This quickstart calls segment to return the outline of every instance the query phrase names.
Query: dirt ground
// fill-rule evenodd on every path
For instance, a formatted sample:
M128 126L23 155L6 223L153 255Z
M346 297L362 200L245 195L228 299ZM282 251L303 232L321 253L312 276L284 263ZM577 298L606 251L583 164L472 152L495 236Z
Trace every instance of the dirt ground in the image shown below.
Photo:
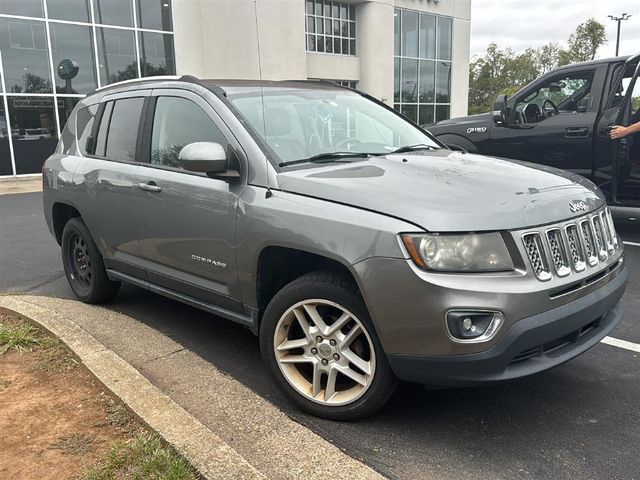
M80 476L87 467L99 461L108 452L110 441L128 438L123 429L117 426L118 420L113 418L115 403L104 391L99 383L81 366L62 372L45 372L40 366L41 360L36 352L21 353L13 351L0 355L0 479L66 479Z

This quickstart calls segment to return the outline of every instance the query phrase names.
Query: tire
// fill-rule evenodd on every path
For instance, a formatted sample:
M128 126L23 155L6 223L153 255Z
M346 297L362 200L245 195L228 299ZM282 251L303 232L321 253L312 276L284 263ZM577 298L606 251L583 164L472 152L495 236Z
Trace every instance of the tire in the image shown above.
M315 416L333 420L352 420L368 416L381 408L395 391L398 382L393 374L377 336L365 304L354 285L343 277L330 272L320 271L303 275L282 288L267 305L260 328L260 343L263 360L278 387L289 400L301 409Z
M105 270L103 258L96 246L85 224L78 216L69 220L64 227L62 235L61 248L63 264L66 277L75 295L83 302L93 304L106 302L115 296L120 286L120 282L110 281Z

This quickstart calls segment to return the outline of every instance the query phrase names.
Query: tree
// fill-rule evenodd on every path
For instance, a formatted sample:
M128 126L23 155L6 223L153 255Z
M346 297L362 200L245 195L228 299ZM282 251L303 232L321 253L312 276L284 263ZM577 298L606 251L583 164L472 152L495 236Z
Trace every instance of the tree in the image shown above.
M550 42L542 46L535 50L535 65L539 73L543 74L557 67L559 63L559 59L562 51L563 51L559 44L554 42Z
M36 74L28 72L23 73L23 85L15 84L10 89L10 93L51 93L52 89L50 80L44 78Z
M537 48L528 48L524 52L517 54L510 48L502 49L492 42L488 47L484 55L473 60L470 65L469 98L469 110L471 114L486 112L493 108L493 103L497 95L503 93L510 95L548 71L565 64L589 60L594 58L598 50L606 41L604 26L592 18L579 25L569 38L567 44L567 48L563 49L559 44L552 42L542 45Z
M577 62L593 60L599 48L607 42L607 39L604 26L593 18L591 18L578 26L573 34L570 35L568 42L568 48L560 52L559 61L559 66Z

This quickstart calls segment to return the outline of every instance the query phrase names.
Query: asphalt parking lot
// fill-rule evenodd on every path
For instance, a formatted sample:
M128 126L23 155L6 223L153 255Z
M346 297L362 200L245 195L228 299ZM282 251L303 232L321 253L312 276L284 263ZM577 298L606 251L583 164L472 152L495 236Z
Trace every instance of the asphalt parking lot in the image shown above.
M390 478L412 479L423 478L476 478L499 479L531 478L566 479L640 479L640 353L604 344L600 344L568 364L536 376L492 387L469 389L429 391L415 385L404 384L380 413L366 420L350 423L329 422L304 415L292 408L280 395L268 379L260 361L257 339L244 329L208 314L133 287L125 287L108 307L131 316L172 338L277 405L291 416ZM0 292L14 291L73 298L63 275L58 246L48 232L42 216L41 193L0 196ZM630 270L630 281L623 301L626 316L610 336L640 344L640 243L640 225L639 221L618 223L618 231L627 243L626 260Z

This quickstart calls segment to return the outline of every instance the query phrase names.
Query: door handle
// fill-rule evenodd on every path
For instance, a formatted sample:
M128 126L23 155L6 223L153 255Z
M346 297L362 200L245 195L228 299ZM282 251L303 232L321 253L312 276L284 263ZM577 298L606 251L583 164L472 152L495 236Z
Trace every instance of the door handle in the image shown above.
M589 133L589 131L588 127L569 127L565 129L565 137L568 138L584 138L588 137Z
M156 185L155 182L151 181L152 182L144 183L137 183L137 187L144 191L153 193L157 193L161 191L162 187Z

